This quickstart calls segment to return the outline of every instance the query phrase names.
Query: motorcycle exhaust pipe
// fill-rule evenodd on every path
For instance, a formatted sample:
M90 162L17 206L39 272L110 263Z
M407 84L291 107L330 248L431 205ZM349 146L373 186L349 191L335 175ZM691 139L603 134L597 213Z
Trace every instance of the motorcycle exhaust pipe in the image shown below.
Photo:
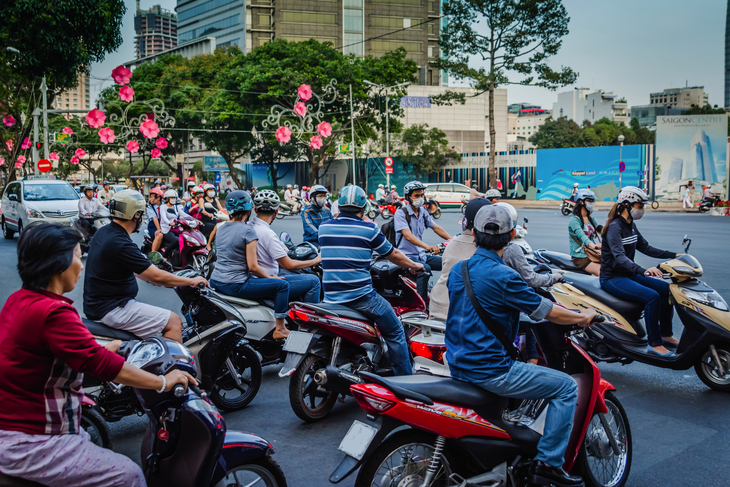
M355 374L343 370L331 365L329 365L325 368L320 369L314 373L314 380L316 384L329 390L335 391L344 394L349 394L351 385L359 384L363 384L366 382Z

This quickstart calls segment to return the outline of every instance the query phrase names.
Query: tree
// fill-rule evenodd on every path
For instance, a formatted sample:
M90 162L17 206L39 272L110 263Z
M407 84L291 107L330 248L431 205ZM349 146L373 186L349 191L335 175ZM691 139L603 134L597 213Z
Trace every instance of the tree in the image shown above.
M568 120L565 116L556 120L548 119L544 123L533 136L528 140L539 149L565 148L578 147L581 134L581 129L574 121Z
M640 126L637 119L631 119L630 128L604 117L593 124L585 120L581 128L574 122L562 117L555 121L548 119L529 140L533 144L539 149L582 147L613 146L620 144L617 136L624 135L624 145L654 144L655 133L644 127Z
M454 78L470 80L474 88L480 92L489 91L489 126L490 136L489 179L491 188L496 188L497 176L495 161L496 155L496 132L494 120L494 92L496 88L510 84L532 85L552 89L574 83L578 76L570 67L562 67L560 71L555 71L546 64L547 59L559 51L564 36L568 34L569 18L561 0L451 0L444 4L444 15L450 19L440 39L441 57L434 63L436 67L449 71ZM472 56L487 63L487 67L469 67ZM508 75L510 71L522 76L518 81L511 81Z
M429 129L428 123L412 126L404 130L401 137L402 145L396 152L403 163L403 167L410 176L418 180L424 176L440 171L449 158L460 159L460 155L448 147L448 142L445 132L435 127Z

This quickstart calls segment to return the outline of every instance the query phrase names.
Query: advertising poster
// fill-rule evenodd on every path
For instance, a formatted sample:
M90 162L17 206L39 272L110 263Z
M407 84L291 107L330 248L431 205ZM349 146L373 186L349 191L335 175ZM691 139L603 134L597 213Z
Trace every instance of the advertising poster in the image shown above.
M728 125L727 114L713 114L711 115L693 115L661 116L657 117L656 149L656 178L655 191L658 199L675 201L681 200L688 181L693 181L695 188L695 201L700 200L703 186L710 186L713 192L724 194L727 182L727 147Z
M571 196L574 183L578 183L580 188L590 187L596 195L597 201L614 201L621 186L643 186L647 155L647 147L642 145L625 145L621 150L619 146L593 147L537 150L537 200L560 200ZM619 164L622 159L625 164L625 171L620 175Z
M272 189L273 187L269 166L265 164L252 164L248 166L252 171L252 185L259 190L266 189ZM277 165L277 173L278 177L277 186L280 188L289 184L297 184L296 177L295 163L281 163Z

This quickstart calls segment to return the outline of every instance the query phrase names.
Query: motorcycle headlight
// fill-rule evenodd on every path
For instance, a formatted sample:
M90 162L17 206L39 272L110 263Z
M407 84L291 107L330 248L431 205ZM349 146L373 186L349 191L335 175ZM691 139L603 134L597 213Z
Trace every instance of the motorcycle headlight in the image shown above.
M720 294L715 291L705 292L699 292L685 288L681 288L683 293L690 299L702 304L709 306L722 311L728 311L729 309L727 304Z
M31 207L26 207L28 217L33 218L44 218L44 217L43 213L39 210Z
M127 362L139 368L142 368L146 364L155 359L163 355L164 351L163 346L155 340L138 343L132 350L127 358Z
M198 240L191 236L187 235L183 235L185 241L191 244L196 246L200 245L200 242Z

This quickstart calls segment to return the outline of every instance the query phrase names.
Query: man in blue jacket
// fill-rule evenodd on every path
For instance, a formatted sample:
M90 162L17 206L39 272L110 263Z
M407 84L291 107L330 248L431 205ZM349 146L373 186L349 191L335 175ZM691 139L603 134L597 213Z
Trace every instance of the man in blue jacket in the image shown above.
M323 185L314 185L310 191L310 200L311 204L305 207L305 209L301 214L304 234L303 241L312 243L318 246L319 227L323 222L333 218L331 211L326 207L328 191Z

